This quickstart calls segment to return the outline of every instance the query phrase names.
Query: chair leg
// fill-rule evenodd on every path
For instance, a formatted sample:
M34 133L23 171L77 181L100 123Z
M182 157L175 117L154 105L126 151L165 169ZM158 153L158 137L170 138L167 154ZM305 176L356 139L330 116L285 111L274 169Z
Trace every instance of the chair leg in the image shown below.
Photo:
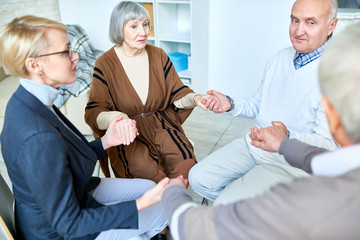
M206 199L205 196L202 200L201 206L202 205L208 206L209 204L208 199Z

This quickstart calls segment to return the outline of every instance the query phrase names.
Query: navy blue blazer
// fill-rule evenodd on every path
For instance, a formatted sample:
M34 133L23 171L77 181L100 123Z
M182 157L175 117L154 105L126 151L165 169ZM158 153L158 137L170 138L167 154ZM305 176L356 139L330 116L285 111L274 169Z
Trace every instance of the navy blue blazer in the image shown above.
M99 139L89 143L82 135L55 106L55 112L67 126L62 123L55 114L24 88L20 85L9 101L6 109L3 130L1 136L1 149L10 178L12 182L15 199L15 211L17 226L17 231L22 238L27 239L94 239L100 232L112 229L138 229L138 213L135 201L130 201L109 206L105 206L97 202L89 193L89 185L97 185L100 181L94 181L92 175L97 160L105 156L105 152Z

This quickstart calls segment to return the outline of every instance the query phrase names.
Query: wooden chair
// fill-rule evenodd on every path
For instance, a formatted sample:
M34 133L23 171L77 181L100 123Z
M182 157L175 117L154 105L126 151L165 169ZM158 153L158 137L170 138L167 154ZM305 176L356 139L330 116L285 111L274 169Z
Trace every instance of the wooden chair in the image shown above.
M16 234L15 227L14 204L14 197L12 193L4 179L0 173L0 203L1 201L0 208L0 221L1 229L6 238L7 239L12 240L15 238Z

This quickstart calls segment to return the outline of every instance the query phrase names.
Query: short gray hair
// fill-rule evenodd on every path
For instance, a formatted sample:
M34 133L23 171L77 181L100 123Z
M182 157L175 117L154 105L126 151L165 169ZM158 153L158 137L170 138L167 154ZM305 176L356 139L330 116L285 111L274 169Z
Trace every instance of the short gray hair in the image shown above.
M338 6L338 0L331 0L331 5L332 5L330 14L329 18L329 22L331 22L334 18L335 20L337 16Z
M320 86L323 94L327 97L338 113L342 122L344 128L350 140L354 142L360 142L360 108L358 105L360 101L360 23L357 23L350 26L342 32L334 37L329 43L320 62L319 71L319 76Z
M135 2L129 1L123 1L116 5L112 12L110 21L109 34L110 40L115 44L122 45L124 38L123 28L129 21L143 19L141 18L146 17L149 22L150 27L150 17L148 11L140 4Z

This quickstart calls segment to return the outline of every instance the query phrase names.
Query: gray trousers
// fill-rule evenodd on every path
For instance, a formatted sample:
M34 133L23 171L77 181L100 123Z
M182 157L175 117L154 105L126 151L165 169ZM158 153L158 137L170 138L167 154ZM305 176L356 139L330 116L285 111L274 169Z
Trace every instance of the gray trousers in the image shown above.
M155 186L155 183L149 180L141 179L131 179L109 178L102 178L98 187L92 192L92 196L99 202L105 205L109 205L131 200L139 199L146 191ZM140 239L148 239L160 232L167 226L167 221L163 210L160 204L156 204L139 212L139 229L114 229L106 231L100 233L96 240L105 240Z
M267 152L250 145L250 139L247 135L234 140L230 143L222 148L214 152L202 160L191 169L189 173L189 181L191 186L195 192L208 199L216 202L213 204L224 204L238 200L255 196L262 193L269 188L279 182L290 182L294 177L307 176L309 175L302 170L290 166L283 157L277 153L273 153Z

